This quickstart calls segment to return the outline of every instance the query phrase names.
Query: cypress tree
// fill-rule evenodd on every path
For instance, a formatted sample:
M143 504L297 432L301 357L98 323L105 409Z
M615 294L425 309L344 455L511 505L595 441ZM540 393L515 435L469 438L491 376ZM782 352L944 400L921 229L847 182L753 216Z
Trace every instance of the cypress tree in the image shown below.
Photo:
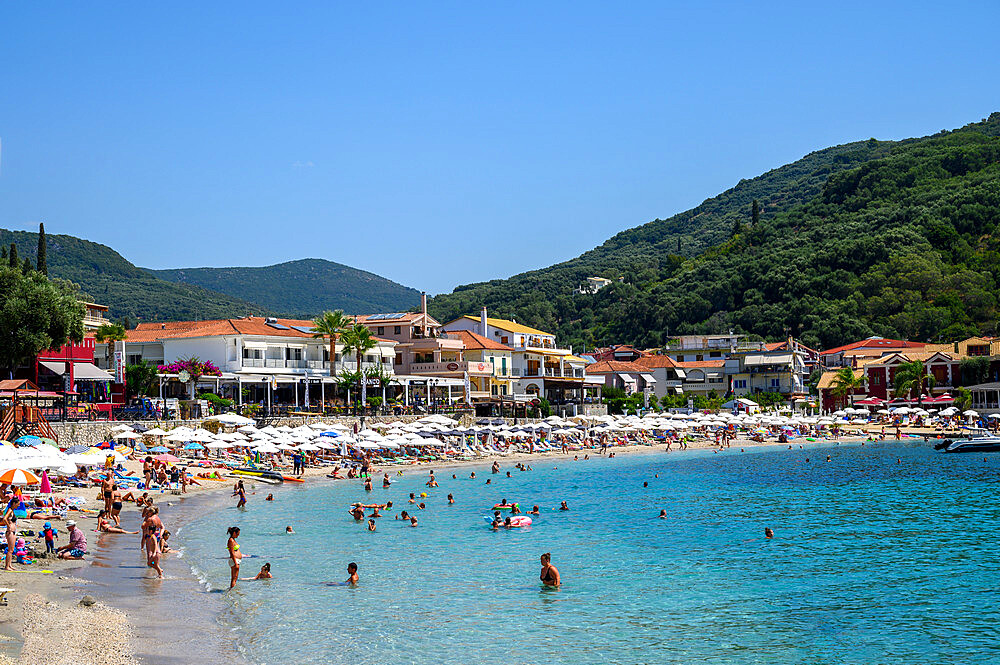
M17 248L15 243L11 243L10 245L8 257L10 267L18 270L21 266L17 253Z
M8 257L7 248L6 246L2 246L1 248L0 246L0 259L5 260L7 260Z
M34 270L31 261L29 257L25 257L23 261L22 268L22 273L26 274Z
M751 211L751 223L754 228L756 228L758 224L760 217L760 207L758 202L755 198L752 202Z
M681 252L681 239L679 236L677 239L677 254L679 255Z
M38 244L36 260L38 273L39 272L47 276L46 240L45 236L44 223L39 223Z

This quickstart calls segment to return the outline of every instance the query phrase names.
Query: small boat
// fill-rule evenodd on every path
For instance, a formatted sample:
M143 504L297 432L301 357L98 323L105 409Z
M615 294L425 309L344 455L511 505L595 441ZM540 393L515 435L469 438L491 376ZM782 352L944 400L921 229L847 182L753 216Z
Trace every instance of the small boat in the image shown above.
M1000 452L1000 436L994 435L987 435L964 439L947 439L935 445L934 449L947 453L967 453Z
M304 483L304 480L300 478L292 476L282 476L282 477L285 482L289 482Z
M281 473L272 470L251 468L238 468L231 471L233 475L257 479L267 482L277 483L281 483L285 480Z

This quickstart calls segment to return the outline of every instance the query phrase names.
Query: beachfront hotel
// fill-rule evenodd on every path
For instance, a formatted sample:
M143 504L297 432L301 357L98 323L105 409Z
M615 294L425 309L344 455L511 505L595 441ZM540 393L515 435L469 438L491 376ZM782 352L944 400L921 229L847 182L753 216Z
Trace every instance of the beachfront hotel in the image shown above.
M337 382L337 374L357 371L357 362L352 353L344 354L342 345L337 342L334 347L334 358L330 357L330 342L328 338L314 338L312 331L313 321L250 316L230 319L152 323L140 323L135 329L127 331L124 345L127 365L144 361L154 365L166 365L192 357L211 362L221 370L221 376L200 378L198 385L213 389L219 395L232 398L238 406L244 403L243 389L248 390L247 403L282 403L306 407L316 400L325 401L327 389ZM378 338L377 345L362 358L361 370L376 370L384 374L392 374L395 342ZM173 374L160 374L158 386L159 397L183 396L183 388ZM95 359L100 363L107 355L105 343L96 345ZM382 385L372 385L380 395Z
M600 385L604 382L588 376L584 370L589 361L573 354L572 349L558 347L555 335L511 320L488 317L487 309L483 306L479 317L466 315L444 324L442 330L452 333L467 331L511 349L511 379L514 395L523 395L529 398L544 398L561 410L573 415L589 400L593 400L600 395Z

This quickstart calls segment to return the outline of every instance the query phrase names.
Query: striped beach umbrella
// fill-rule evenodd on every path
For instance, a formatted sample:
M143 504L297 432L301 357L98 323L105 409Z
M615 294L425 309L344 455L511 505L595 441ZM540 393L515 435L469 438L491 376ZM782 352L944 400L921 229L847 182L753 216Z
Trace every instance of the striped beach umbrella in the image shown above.
M40 479L31 472L23 469L15 468L3 471L0 475L0 483L11 485L32 485L40 483Z

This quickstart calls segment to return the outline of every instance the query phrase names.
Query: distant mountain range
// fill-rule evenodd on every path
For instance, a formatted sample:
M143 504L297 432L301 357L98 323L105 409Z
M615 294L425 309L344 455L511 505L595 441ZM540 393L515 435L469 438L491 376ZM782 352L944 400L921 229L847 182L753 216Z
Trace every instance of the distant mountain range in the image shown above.
M303 259L264 267L190 268L148 271L154 276L170 282L192 285L258 304L266 309L294 318L310 318L326 310L340 309L349 314L358 314L405 311L420 304L420 291L401 285L372 273L322 259Z
M108 305L110 318L128 317L131 322L223 318L247 315L284 315L299 318L310 318L328 309L342 309L348 313L370 313L406 310L419 304L419 292L368 272L320 259L307 259L263 267L203 268L152 270L137 267L108 246L71 236L47 233L47 263L50 276L70 280L79 285L83 293L94 302ZM0 245L17 244L18 256L36 261L37 233L0 229Z

